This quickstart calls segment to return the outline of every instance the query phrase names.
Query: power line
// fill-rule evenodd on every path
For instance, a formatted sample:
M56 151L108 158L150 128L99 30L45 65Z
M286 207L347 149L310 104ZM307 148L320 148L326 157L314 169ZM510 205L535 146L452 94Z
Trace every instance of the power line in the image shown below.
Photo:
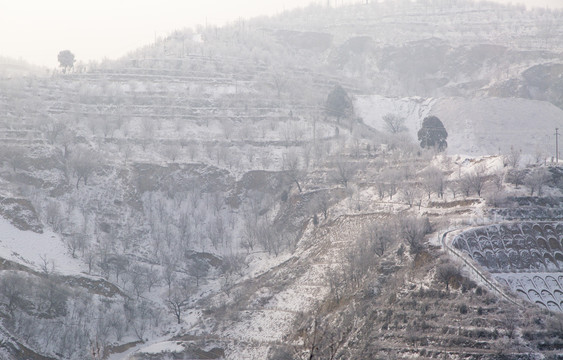
M556 162L558 165L559 161L559 156L558 143L558 139L560 135L558 132L558 128L556 128L555 136L556 138Z

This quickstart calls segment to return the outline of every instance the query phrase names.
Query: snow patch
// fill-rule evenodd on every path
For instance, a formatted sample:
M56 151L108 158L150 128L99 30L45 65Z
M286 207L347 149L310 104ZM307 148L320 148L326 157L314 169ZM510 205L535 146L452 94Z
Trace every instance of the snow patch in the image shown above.
M150 354L173 353L178 353L184 351L184 348L181 343L169 341L165 341L150 345L144 348L139 351L141 353Z
M46 228L42 235L31 231L22 231L13 226L8 220L0 217L0 257L22 264L37 271L41 271L47 261L48 269L66 275L70 275L79 274L83 269L83 264L77 259L71 257L68 252L59 236Z

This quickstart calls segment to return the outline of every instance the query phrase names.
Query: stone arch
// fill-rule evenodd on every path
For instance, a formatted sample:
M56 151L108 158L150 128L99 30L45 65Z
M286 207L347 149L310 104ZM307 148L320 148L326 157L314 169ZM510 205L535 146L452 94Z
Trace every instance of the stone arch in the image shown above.
M510 288L512 288L511 284L507 279L499 277L500 278L496 278L496 279L500 284L500 285Z
M501 250L496 253L496 255L497 261L500 269L507 271L511 269L512 268L510 259L509 258L505 251Z
M542 298L546 301L550 301L548 300L554 301L555 299L552 293L545 289L544 288L541 292L541 294Z
M519 295L529 301L531 301L528 295L525 291L521 289L517 289L516 292Z
M555 233L554 229L553 224L549 223L545 223L543 227L543 231L546 236L547 238Z
M508 245L512 248L513 248L517 250L526 248L525 238L520 233L519 235L515 235L510 244L506 244Z
M496 257L495 253L491 250L486 250L484 253L488 266L489 269L498 269L500 268L497 257Z
M521 279L521 283L524 289L528 290L533 289L535 289L535 285L531 279L527 276L523 276Z
M532 249L537 248L537 244L535 239L534 236L530 235L526 235L524 239L524 247L528 249Z
M559 265L552 255L551 254L546 252L543 257L544 257L544 263L547 269L553 270L557 270L559 269Z
M544 280L544 279L537 275L533 277L533 281L536 289L549 288Z
M488 238L481 236L478 240L479 243L482 251L485 250L494 250L494 246L493 245L489 240Z
M479 243L475 237L468 237L470 238L466 238L467 243L470 251L481 250L481 247Z
M553 290L562 288L560 286L560 285L555 278L555 277L547 275L544 279L549 289Z
M522 234L527 234L531 233L532 229L532 227L530 223L521 223L520 226L520 230Z
M538 292L534 289L529 289L527 292L529 297L532 301L536 301L538 300L543 301L543 300L539 292Z
M473 234L475 237L479 238L484 237L488 238L488 227L481 227L474 229Z
M546 306L549 310L554 311L560 312L561 310L561 308L559 304L558 304L554 301L547 301L547 306Z
M543 307L547 309L547 307L541 300L537 300L536 299L535 304Z
M520 256L522 269L530 269L532 266L532 257L529 251L527 250L523 250L519 252Z
M532 233L533 233L539 236L542 235L543 235L543 230L541 225L537 223L534 223L532 227Z
M535 269L542 270L547 269L547 267L544 261L542 254L538 251L534 249L530 252L531 256L531 263L533 268Z
M453 245L458 249L466 252L470 250L465 239L460 237L456 237L456 238Z
M550 236L548 240L548 244L551 250L554 251L558 250L561 251L563 250L557 238L553 236Z
M545 238L541 237L537 237L536 239L536 243L538 248L543 250L549 252L551 251Z
M480 265L486 267L487 267L486 261L487 261L486 259L479 250L475 250L474 252L473 250L472 256L471 254L472 259Z
M554 258L556 262L557 262L559 266L563 265L563 252L555 252L554 254Z
M511 250L513 249L509 250L508 251L508 255L510 263L512 268L517 269L521 269L522 267L522 261L520 257L520 254L515 250Z
M505 245L503 241L497 238L490 238L489 241L495 250L506 250Z

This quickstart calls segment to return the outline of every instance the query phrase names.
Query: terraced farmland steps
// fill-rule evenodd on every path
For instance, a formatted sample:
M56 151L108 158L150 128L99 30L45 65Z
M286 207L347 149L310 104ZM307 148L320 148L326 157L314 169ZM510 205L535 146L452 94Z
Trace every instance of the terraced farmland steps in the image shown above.
M444 235L443 246L455 255L460 257L478 272L489 273L492 277L499 292L505 294L502 288L506 288L525 300L536 304L551 311L563 312L563 222L541 222L523 221L525 222L504 223L473 228L459 233L447 240ZM486 280L488 274L481 274L482 278Z

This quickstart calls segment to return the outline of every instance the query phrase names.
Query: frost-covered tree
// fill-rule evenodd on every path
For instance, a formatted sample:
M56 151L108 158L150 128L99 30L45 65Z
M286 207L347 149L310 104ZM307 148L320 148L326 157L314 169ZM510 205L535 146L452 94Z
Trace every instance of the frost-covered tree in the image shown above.
M337 158L334 162L334 170L332 176L336 182L341 184L347 188L350 180L352 180L358 169L357 165L349 160L344 158Z
M513 148L515 147L511 146L509 151L505 154L503 156L503 160L504 164L509 166L512 168L518 168L522 154L521 149Z
M383 122L384 120L386 130L392 134L396 134L405 131L407 129L404 124L405 122L405 118L395 114L390 113L383 116Z
M536 192L538 196L542 196L543 188L551 179L551 174L547 169L543 168L537 168L530 172L524 179L524 184L529 188L531 197Z
M446 287L446 291L449 291L449 286L454 279L460 277L460 269L455 266L449 263L444 263L437 268L436 273L436 278L439 282L443 283Z
M409 249L412 254L417 254L422 250L424 237L427 234L431 231L431 227L428 218L421 218L413 216L405 216L399 218L399 232L402 238L406 241L409 246Z
M290 180L296 184L300 193L302 192L302 188L300 183L302 178L304 175L304 171L302 170L301 163L299 157L295 151L291 151L285 156L283 166L286 173Z
M435 167L429 167L422 172L422 187L428 195L429 200L431 195L434 191L441 199L444 193L444 178L443 174L441 170Z
M99 158L98 153L86 147L78 147L74 153L70 161L72 167L77 178L76 187L78 188L80 180L84 180L84 185L87 185L87 181L91 174L95 171L99 164Z

